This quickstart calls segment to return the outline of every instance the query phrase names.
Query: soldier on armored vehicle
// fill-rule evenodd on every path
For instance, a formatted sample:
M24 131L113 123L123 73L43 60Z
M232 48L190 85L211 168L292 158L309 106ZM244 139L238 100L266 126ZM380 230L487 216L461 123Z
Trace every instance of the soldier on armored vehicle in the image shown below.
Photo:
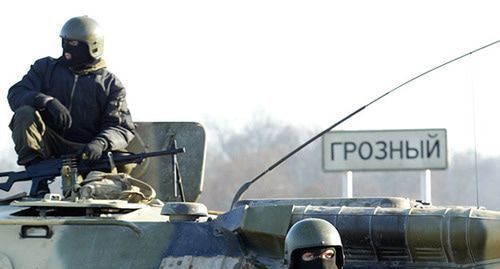
M87 16L71 18L63 26L61 32L63 55L56 59L48 57L37 60L23 78L9 89L8 96L9 104L14 113L10 126L18 158L18 164L26 166L29 171L30 166L46 159L68 155L79 155L89 163L98 160L104 151L122 151L134 137L134 126L125 99L125 90L118 78L106 69L106 62L102 59L103 49L103 35L97 23ZM46 179L35 187L40 196L49 191Z
M322 219L314 218L309 218L296 222L290 229L285 238L285 263L289 269L327 269L342 268L344 262L343 249L340 235L335 227L330 223Z

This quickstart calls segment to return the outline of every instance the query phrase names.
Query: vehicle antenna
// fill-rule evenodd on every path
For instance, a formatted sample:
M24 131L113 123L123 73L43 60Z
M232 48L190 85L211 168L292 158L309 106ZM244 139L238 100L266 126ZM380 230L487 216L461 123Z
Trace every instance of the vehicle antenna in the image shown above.
M476 114L476 98L475 94L474 71L474 66L472 61L470 61L471 77L471 86L472 90L471 91L472 113L473 136L474 144L474 170L476 193L476 206L479 210L480 207L479 192L479 185L478 162L477 141L477 137Z
M231 208L233 208L235 204L240 198L243 193L255 182L266 174L271 171L300 150L342 123L363 110L369 106L390 94L402 87L408 84L417 79L445 66L461 59L472 54L496 44L500 42L500 40L498 40L473 50L443 63L428 70L404 82L388 91L364 105L354 111L329 127L316 135L298 147L276 162L264 171L257 176L251 180L243 184L236 193L232 201Z

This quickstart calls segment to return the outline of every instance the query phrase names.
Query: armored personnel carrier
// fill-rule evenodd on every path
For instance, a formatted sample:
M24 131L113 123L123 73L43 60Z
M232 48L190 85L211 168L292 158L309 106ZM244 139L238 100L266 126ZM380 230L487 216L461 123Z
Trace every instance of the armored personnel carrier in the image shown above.
M228 212L210 212L204 205L197 202L202 190L205 150L205 131L199 123L138 123L139 138L130 146L135 153L154 152L166 149L182 149L164 156L145 158L131 176L141 181L126 181L137 189L125 188L116 194L115 184L105 185L103 180L89 180L79 181L63 171L57 181L62 181L63 192L57 189L40 199L23 193L2 200L0 207L0 269L35 268L229 268L284 268L284 239L291 226L300 220L308 218L321 218L333 224L341 235L345 258L345 268L500 268L500 212L468 207L438 207L399 197L371 198L276 199L242 200L236 202ZM59 169L78 168L61 162ZM71 186L75 181L79 182L79 191ZM114 167L111 158L109 168Z

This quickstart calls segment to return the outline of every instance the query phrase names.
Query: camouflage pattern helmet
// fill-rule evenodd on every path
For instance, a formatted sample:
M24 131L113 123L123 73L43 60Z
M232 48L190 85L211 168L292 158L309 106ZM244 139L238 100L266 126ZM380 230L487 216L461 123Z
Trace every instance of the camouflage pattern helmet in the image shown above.
M69 19L63 26L60 33L60 37L64 39L75 40L87 43L89 50L90 55L95 59L99 59L103 55L104 41L104 37L100 27L95 20L87 16L80 16Z
M290 229L285 238L285 264L290 267L292 260L292 254L295 250L307 248L324 247L336 247L337 252L336 254L340 259L341 263L343 264L342 244L340 235L335 227L329 222L325 220L316 218L308 218L296 222Z

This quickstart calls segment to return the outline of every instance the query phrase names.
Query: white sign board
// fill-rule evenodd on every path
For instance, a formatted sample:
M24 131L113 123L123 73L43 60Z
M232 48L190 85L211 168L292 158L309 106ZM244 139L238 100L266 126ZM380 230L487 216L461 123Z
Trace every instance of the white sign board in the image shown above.
M446 169L447 165L447 150L446 129L420 129L416 130L384 130L362 131L337 131L328 133L323 136L323 167L325 171L346 171L369 170L403 170L426 169Z

